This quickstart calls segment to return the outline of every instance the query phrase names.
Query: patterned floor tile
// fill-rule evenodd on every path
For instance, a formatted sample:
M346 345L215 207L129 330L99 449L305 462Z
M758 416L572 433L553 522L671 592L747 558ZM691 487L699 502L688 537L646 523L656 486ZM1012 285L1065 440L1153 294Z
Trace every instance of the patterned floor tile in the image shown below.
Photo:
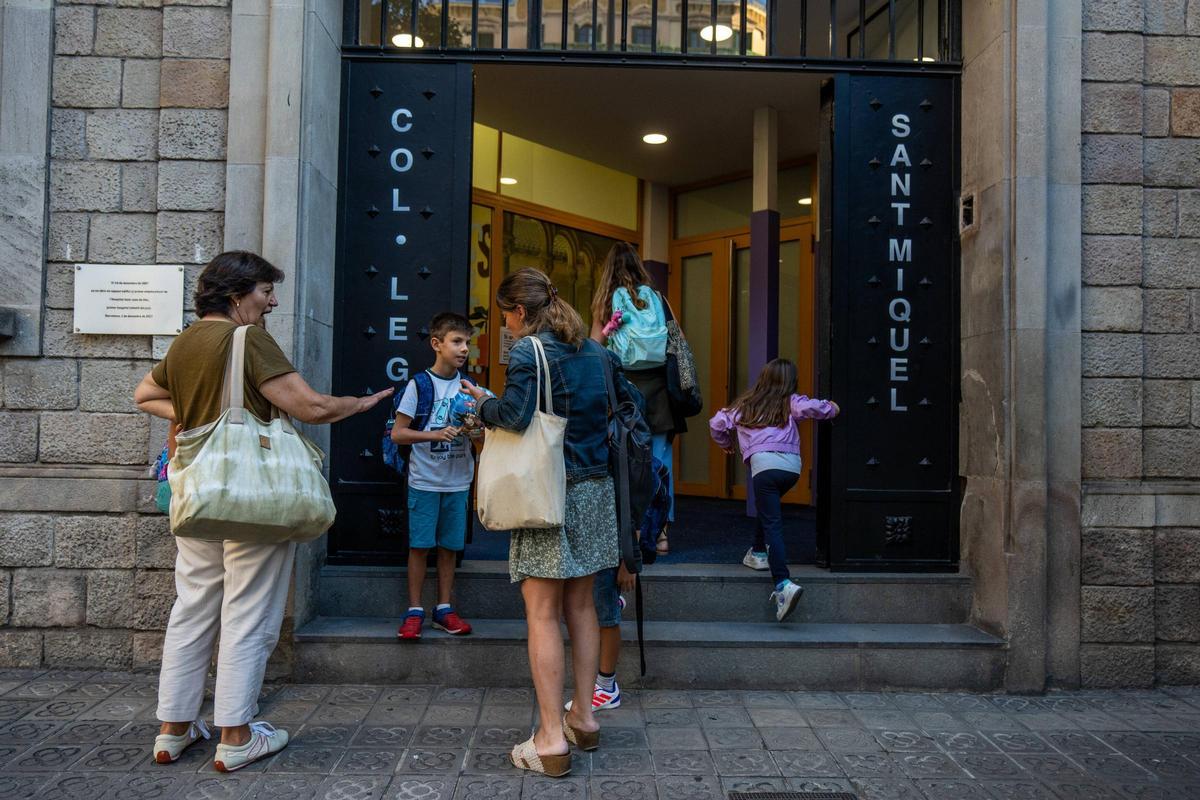
M516 773L520 771L511 762L510 756L511 748L501 748L491 749L475 748L465 754L465 761L462 769L464 773L471 774ZM440 760L445 761L445 753L439 753ZM586 754L581 754L579 760L587 760ZM412 758L413 750L409 750L409 760ZM418 771L414 768L405 771Z
M443 687L436 692L431 702L435 704L463 704L478 705L483 702L485 691L481 688Z
M939 749L934 738L923 732L911 730L877 730L871 732L876 740L886 752L935 752Z
M515 727L482 726L475 728L471 743L472 747L493 748L510 748L527 739L530 733L528 728L524 726ZM607 739L607 729L603 734Z
M646 731L638 728L626 727L614 727L606 724L601 727L601 744L603 749L621 749L638 748L649 749L649 744Z
M4 768L6 772L56 772L65 770L92 748L85 745L35 745L9 761Z
M407 775L397 775L392 780L385 791L383 796L384 800L452 800L457 781L455 777L434 777L426 775L417 776Z
M862 800L923 800L922 795L913 783L905 779L885 778L855 778L850 781Z
M675 751L652 751L651 756L654 768L654 773L658 776L685 775L716 775L715 767L712 756L708 752L691 750L679 750Z
M324 777L313 775L265 775L252 784L247 795L247 800L312 800L324 781Z
M849 779L813 777L790 777L785 780L785 786L792 791L817 793L836 792L853 792L853 786Z
M802 710L843 709L849 708L845 701L838 694L831 692L794 692L788 693L796 707Z
M882 751L882 747L867 730L859 728L822 728L816 730L816 735L827 749L835 753L864 752L873 752Z
M343 747L326 747L288 746L272 759L266 771L272 774L290 773L328 775L347 750Z
M682 749L703 750L708 749L708 743L701 729L697 727L678 728L674 727L648 728L646 735L649 746L652 750L664 749L669 750L678 750Z
M389 775L394 772L404 755L404 750L389 748L355 748L351 747L346 750L333 769L334 774L346 774Z
M588 786L587 779L582 777L550 778L543 776L528 776L523 779L523 784L521 796L524 800L585 800L588 796Z
M981 784L988 792L999 800L1058 800L1056 794L1048 787L1036 781L1030 780L1020 781L1000 781Z
M746 709L736 706L715 707L709 706L700 706L697 710L697 714L701 727L749 727L754 724Z
M780 771L767 750L741 750L731 749L712 752L712 757L718 776L770 776L781 775Z
M358 725L322 725L309 723L301 727L292 735L291 744L305 746L347 746L354 737L358 730Z
M193 777L181 789L178 800L240 800L247 795L258 776L254 774L244 774L240 772L235 774L226 774L210 773Z
M327 778L317 789L315 796L318 800L379 800L388 786L391 775L346 775Z
M653 766L649 752L634 749L626 750L616 750L603 747L592 754L591 763L591 771L594 776L648 776L653 775Z
M987 780L1018 779L1025 774L1024 769L1009 756L999 753L966 753L964 754L952 754L953 760L969 775L978 779Z
M648 707L644 711L646 725L652 727L664 726L669 727L696 726L700 725L697 711L692 708L662 707Z
M458 781L453 800L519 800L522 790L523 782L521 777L473 776L465 776Z
M768 750L807 750L822 749L822 744L817 735L812 729L801 727L762 727L757 730Z
M103 797L103 800L150 800L154 798L169 798L178 797L189 783L189 777L180 775L166 775L140 774L132 776L124 776L116 779Z
M646 710L666 708L689 708L693 707L691 694L685 691L675 690L648 690L640 693L642 709Z
M917 786L929 800L991 800L989 793L979 784L967 781L915 781Z
M49 780L49 776L41 775L0 775L0 796L6 800L22 800L35 796L45 785Z
M659 777L656 781L660 800L724 800L724 794L718 778L694 775L692 776L671 776Z
M592 800L657 800L658 794L656 785L653 778L643 777L628 777L608 775L599 776L594 774L589 781L589 785Z
M765 749L765 744L759 730L751 727L743 728L722 728L708 728L704 730L704 735L707 739L709 748L715 751L728 748L741 749Z
M749 709L766 709L770 708L789 709L794 709L795 707L790 697L785 692L769 691L743 691L738 693L743 706Z
M530 706L535 702L535 696L532 688L522 687L500 687L486 689L483 700L483 705L507 705Z
M762 727L798 727L807 726L807 722L799 711L793 707L748 707L747 712L753 724Z
M845 773L835 757L831 754L823 751L814 751L794 750L792 751L773 751L771 755L782 775L794 777L803 776L828 777L842 777Z
M412 742L413 746L425 748L465 748L470 741L473 733L473 728L463 725L423 725L416 729Z
M476 724L480 713L480 705L464 703L453 704L437 703L427 707L421 718L422 725L441 725L468 726Z
M47 781L39 796L48 800L96 800L104 795L114 780L112 776L94 773L88 774L63 773L54 776ZM3 794L4 789L0 788L0 796L8 796Z

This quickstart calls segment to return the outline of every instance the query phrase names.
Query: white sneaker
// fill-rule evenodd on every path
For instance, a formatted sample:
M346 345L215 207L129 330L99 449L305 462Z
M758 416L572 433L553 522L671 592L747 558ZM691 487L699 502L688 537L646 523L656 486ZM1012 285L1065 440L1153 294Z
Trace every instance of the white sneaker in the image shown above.
M804 590L802 586L789 579L782 589L772 592L770 599L776 606L776 615L777 621L782 622L794 611Z
M764 552L756 552L751 548L746 553L742 561L743 565L752 569L760 571L769 569L768 553Z
M153 747L154 760L160 764L168 764L176 761L187 747L202 738L207 739L212 735L203 720L197 720L189 724L186 732L181 735L160 734L156 737Z
M618 684L614 681L614 688L611 693L601 688L600 684L595 684L592 702L592 708L593 712L607 709L619 708L621 704L621 692ZM570 711L573 704L573 699L565 704L565 710Z
M251 722L250 727L251 738L245 745L235 746L218 743L213 766L220 772L232 772L283 749L290 742L287 730L277 729L267 722Z

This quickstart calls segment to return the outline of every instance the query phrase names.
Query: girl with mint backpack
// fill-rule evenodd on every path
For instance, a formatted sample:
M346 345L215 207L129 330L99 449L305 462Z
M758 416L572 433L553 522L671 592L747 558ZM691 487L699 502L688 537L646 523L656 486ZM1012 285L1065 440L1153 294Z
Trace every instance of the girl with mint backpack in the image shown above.
M682 421L672 412L667 381L667 350L668 336L666 303L652 285L652 281L634 247L623 241L612 246L604 262L591 307L592 317L591 338L604 345L620 359L627 379L641 392L645 401L645 416L652 434L653 456L666 467L671 478L669 486L671 499L668 522L674 519L672 445L674 435L684 430ZM665 555L669 549L666 528L657 539L657 551Z

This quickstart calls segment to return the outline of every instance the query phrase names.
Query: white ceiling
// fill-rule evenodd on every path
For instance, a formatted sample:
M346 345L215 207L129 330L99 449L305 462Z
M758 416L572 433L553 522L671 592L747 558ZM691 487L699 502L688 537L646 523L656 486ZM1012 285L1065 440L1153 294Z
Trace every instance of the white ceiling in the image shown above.
M558 65L489 64L476 64L475 118L478 122L649 180L676 186L751 170L753 110L769 104L779 110L779 159L788 160L815 154L818 139L819 75L732 69L593 67ZM642 143L641 136L651 131L667 133L671 141L658 147Z

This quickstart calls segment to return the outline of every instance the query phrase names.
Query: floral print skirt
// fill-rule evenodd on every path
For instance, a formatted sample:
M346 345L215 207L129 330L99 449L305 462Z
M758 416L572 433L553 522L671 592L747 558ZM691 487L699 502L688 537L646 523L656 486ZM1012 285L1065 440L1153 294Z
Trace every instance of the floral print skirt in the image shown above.
M528 577L567 579L586 576L617 565L620 558L613 481L609 476L567 483L564 525L558 528L536 529L519 529L511 531L509 562L511 582L519 582Z

